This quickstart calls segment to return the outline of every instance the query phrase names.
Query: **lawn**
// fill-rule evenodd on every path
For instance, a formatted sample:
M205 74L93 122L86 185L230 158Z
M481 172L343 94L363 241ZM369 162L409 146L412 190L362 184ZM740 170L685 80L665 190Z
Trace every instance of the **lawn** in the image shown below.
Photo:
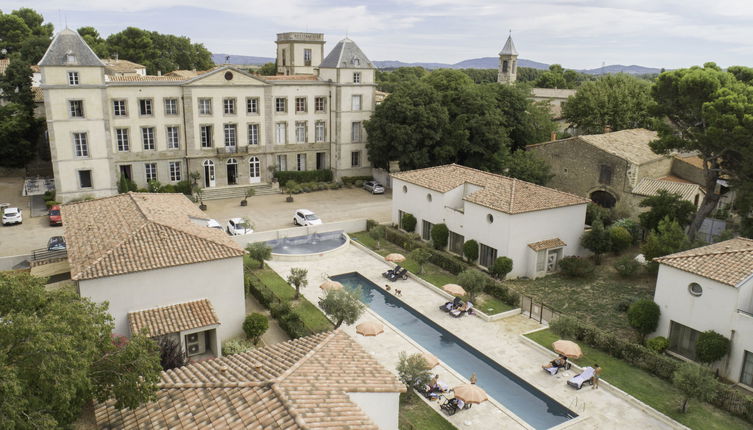
M602 379L617 387L666 415L693 429L714 430L721 430L750 429L751 425L745 421L731 415L709 404L691 400L687 413L683 414L679 410L683 394L669 382L634 367L601 351L585 345L581 345L584 356L580 360L572 360L580 366L591 366L597 362L602 368ZM547 329L530 334L525 336L550 349L552 343L558 339L557 335ZM592 389L588 386L582 389Z
M294 313L298 314L306 327L314 333L333 329L333 325L317 307L302 296L298 300L294 300L295 294L295 289L291 286L281 277L271 269L267 268L253 271L253 274L271 290L278 298L290 302ZM312 288L310 286L303 288Z
M542 302L563 313L591 323L608 331L613 331L625 336L636 336L627 321L626 313L618 310L618 306L622 303L628 304L638 299L645 298L653 299L655 284L655 276L643 274L632 279L626 279L619 276L611 265L617 257L611 255L602 257L602 265L596 267L595 273L591 277L584 279L574 279L558 274L532 280L504 280L505 285L523 294L534 297L535 301ZM628 252L638 253L636 249Z
M406 256L406 260L399 264L414 274L438 288L449 283L457 283L457 276L431 263L424 264L422 273L419 273L420 266L409 257L409 253L404 249L384 239L380 241L380 247L376 249L376 241L365 232L349 234L352 238L380 255L385 256L391 253L399 253ZM507 311L514 308L499 300L486 294L480 294L477 299L476 308L489 315Z
M400 394L399 427L400 430L452 430L457 428L428 405L413 392L409 392Z

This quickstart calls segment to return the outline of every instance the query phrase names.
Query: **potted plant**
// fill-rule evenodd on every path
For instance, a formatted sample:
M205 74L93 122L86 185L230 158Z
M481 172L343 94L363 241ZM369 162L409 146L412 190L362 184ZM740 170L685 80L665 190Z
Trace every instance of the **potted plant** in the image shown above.
M244 193L244 197L242 201L241 199L240 205L243 206L247 206L248 202L247 201L248 198L253 196L254 194L255 196L255 190L252 188L247 188Z
M207 206L203 201L203 191L200 187L196 189L197 200L198 199L200 204L199 205L200 210L205 211L207 210Z

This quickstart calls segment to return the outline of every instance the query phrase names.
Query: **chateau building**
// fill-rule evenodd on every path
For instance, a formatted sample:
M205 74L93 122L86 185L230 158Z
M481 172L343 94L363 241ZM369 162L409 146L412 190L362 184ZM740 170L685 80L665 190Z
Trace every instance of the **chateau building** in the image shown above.
M115 194L120 177L126 177L142 188L152 179L166 184L188 179L189 173L198 172L200 185L207 188L271 182L274 170L296 170L333 169L337 177L370 174L371 169L365 149L366 137L363 122L370 117L375 105L374 66L356 44L348 38L341 40L327 56L323 56L325 39L321 33L284 33L276 35L278 76L258 76L227 66L193 74L178 73L161 76L115 72L112 64L103 62L74 30L65 29L56 36L39 64L41 74L57 198L63 202L86 196L101 197Z

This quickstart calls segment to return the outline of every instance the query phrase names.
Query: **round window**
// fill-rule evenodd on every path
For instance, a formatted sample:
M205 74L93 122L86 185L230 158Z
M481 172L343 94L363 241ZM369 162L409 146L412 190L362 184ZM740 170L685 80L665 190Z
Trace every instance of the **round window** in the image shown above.
M407 193L407 189L408 190L406 185L405 184L402 188L402 191L405 193Z
M494 218L492 214L487 214L487 216L486 218L488 223L490 223L490 224L494 222Z
M688 285L688 290L690 294L697 297L702 295L703 291L702 287L697 283L692 283Z
M431 202L432 200L432 196L430 193L426 195L426 197L427 201Z
M233 79L233 73L229 71L228 71L224 74L224 78L229 81Z

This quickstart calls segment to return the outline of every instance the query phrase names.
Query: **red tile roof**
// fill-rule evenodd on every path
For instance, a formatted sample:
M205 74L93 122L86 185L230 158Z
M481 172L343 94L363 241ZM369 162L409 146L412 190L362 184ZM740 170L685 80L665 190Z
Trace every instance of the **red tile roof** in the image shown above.
M655 259L659 263L688 272L732 286L736 286L749 277L753 275L753 240L739 237L734 239L669 255Z
M221 324L210 301L206 299L193 301L128 313L129 326L132 334L138 333L145 329L149 337L154 337L196 328Z

